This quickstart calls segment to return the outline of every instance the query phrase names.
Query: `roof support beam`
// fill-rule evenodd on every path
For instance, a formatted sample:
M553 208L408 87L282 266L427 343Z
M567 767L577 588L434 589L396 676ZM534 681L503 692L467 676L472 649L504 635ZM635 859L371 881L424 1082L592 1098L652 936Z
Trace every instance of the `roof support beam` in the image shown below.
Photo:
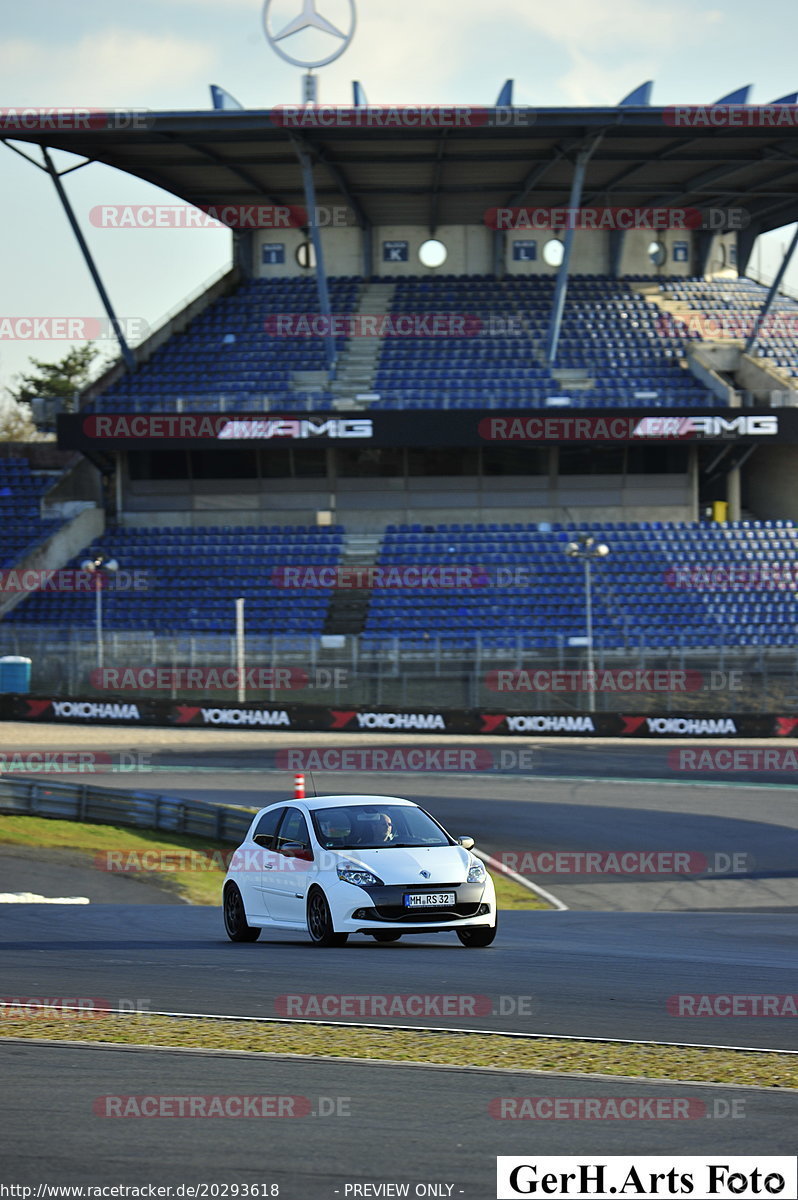
M566 299L568 274L574 234L574 221L570 219L565 233L563 258L558 271L547 339L546 354L547 361L550 365L556 357L562 319ZM577 154L568 207L570 214L580 205L587 164L603 135L599 135L590 145L580 150Z
M700 229L692 232L692 257L696 274L701 276L705 275L714 236L712 231Z
M736 244L736 263L739 278L745 275L750 257L756 240L761 232L761 225L753 223L744 230L737 231L735 240Z
M47 172L50 176L90 274L94 282L104 308L113 328L119 345L122 358L130 371L135 370L136 361L128 345L121 326L85 239L76 218L58 173L52 161L47 146L41 146Z
M551 156L531 169L522 182L519 189L508 201L503 207L516 207L522 204L528 194L551 167L567 155L567 151L570 147L560 145ZM494 233L493 246L494 272L495 278L500 279L504 274L504 260L507 243L506 231L498 230Z
M758 341L762 325L769 310L774 300L796 248L798 244L798 225L797 223L792 240L782 260L780 267L757 317L753 329L746 342L743 350L743 354L749 354Z
M441 180L448 131L444 129L437 141L434 160L431 187L429 221L429 232L431 237L435 236L437 230Z
M328 371L332 374L335 368L336 354L335 341L331 332L331 310L321 237L317 219L315 185L313 177L313 166L310 154L297 139L292 138L302 172L306 208L309 215L309 232L316 259L315 274L320 311L327 320L327 332L324 337L325 353Z
M616 279L620 276L621 259L625 240L625 230L609 230L609 272L611 276Z
M373 271L372 225L362 206L353 194L348 179L340 167L329 159L322 149L295 134L292 140L295 146L301 144L305 152L312 154L318 163L325 168L352 209L362 230L362 272L365 278L369 278ZM359 83L354 83L352 88L359 89ZM354 95L357 101L357 90Z
M506 247L506 238L504 232L497 229L493 235L493 275L496 280L502 279L504 275L504 258Z

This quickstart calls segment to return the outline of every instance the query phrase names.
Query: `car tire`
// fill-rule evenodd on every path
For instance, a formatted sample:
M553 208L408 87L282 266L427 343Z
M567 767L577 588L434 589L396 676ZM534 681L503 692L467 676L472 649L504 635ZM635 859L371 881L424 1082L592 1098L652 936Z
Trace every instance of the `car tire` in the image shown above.
M233 942L255 942L259 937L262 930L258 927L253 927L248 924L242 896L236 884L228 884L225 890L223 898L223 912L225 928L228 936Z
M377 942L382 943L390 943L397 942L402 937L401 933L388 930L374 932L372 935Z
M329 905L323 892L320 888L314 888L309 894L307 904L307 926L309 935L314 945L325 947L343 946L347 943L349 934L335 932Z
M498 923L497 918L493 926L481 926L466 928L457 931L457 935L461 943L468 948L483 948L491 945L496 936Z

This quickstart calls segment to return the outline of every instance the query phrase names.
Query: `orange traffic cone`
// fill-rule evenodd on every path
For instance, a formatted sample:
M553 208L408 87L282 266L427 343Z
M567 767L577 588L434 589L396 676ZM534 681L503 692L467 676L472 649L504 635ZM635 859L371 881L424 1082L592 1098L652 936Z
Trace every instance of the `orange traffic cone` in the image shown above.
M296 773L294 777L294 799L305 799L305 783L304 774L300 773Z

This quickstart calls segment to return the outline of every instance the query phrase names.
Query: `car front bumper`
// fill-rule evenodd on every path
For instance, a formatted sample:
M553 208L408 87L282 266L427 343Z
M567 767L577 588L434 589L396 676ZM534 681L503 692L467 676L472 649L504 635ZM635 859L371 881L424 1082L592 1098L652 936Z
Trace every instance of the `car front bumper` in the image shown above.
M389 929L399 932L430 932L478 926L493 926L496 918L495 892L492 880L483 883L439 884L420 887L416 884L389 885L361 888L345 884L335 888L330 900L333 907L335 929L344 932L370 932ZM440 908L409 908L404 905L404 896L409 892L454 892L455 904Z

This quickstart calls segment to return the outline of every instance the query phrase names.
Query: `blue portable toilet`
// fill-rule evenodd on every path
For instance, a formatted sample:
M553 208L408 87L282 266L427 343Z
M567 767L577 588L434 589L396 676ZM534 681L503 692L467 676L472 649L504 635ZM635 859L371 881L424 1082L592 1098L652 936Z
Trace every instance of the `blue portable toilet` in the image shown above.
M0 693L29 693L31 676L31 658L19 656L5 656L0 658Z

